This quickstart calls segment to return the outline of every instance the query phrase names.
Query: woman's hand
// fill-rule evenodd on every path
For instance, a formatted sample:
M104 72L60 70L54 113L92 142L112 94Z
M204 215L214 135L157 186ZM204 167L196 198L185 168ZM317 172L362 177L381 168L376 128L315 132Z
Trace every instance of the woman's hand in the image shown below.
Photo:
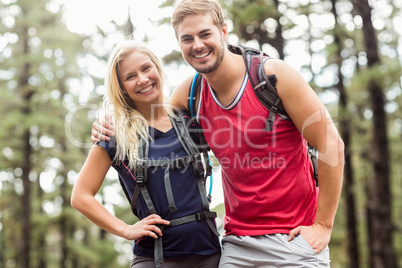
M128 240L135 240L145 236L149 236L155 238L157 240L158 236L162 236L162 232L160 228L155 225L158 224L169 225L170 223L169 221L162 219L159 215L153 214L152 214L132 225L127 225L126 229L124 231L123 237L127 239Z

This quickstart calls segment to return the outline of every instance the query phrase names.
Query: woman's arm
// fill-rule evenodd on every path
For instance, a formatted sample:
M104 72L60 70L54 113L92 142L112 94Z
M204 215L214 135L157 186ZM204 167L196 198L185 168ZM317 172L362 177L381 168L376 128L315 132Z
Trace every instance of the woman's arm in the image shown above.
M160 218L158 215L151 215L145 218L133 225L129 225L111 214L95 197L100 188L111 165L111 161L107 153L103 147L94 145L91 149L78 177L78 180L74 186L71 198L71 203L72 207L79 211L88 219L103 229L111 233L129 240L134 240L145 236L149 236L156 238L162 235L161 230L154 224L169 224L169 222Z

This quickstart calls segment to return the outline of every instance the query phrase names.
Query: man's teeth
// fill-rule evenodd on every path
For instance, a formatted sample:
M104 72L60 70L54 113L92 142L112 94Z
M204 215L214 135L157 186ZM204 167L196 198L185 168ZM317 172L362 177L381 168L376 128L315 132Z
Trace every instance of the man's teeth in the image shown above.
M151 85L139 91L139 93L145 93L151 90L153 86L154 85Z
M209 53L210 52L206 52L200 55L193 55L197 58L202 58L208 55Z

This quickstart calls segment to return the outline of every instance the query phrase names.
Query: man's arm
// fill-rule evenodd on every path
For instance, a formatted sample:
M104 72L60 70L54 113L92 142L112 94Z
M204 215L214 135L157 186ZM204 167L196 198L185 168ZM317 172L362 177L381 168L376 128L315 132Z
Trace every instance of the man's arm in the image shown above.
M190 76L177 86L173 91L170 97L170 102L173 108L176 109L183 110L187 110L187 100L189 92L190 87L194 76Z
M112 117L108 115L105 115L105 116L101 118L97 118L93 124L92 123L91 141L95 143L100 141L103 140L109 141L110 140L110 136L115 136L114 129L112 121Z
M281 60L266 60L265 67L267 74L275 74L278 79L277 86L278 94L282 101L284 107L293 122L307 141L319 151L318 167L319 195L315 223L311 226L300 226L291 231L289 235L291 241L295 235L301 234L309 243L317 254L329 243L336 212L340 197L343 175L344 145L332 120L324 105L317 95L299 73Z

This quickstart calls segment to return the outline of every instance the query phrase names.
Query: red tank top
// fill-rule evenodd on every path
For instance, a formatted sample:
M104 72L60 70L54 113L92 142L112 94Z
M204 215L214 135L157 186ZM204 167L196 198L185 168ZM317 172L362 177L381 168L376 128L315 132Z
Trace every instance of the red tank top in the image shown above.
M315 217L318 190L315 186L312 167L308 156L306 142L296 127L291 121L283 119L276 115L274 127L272 133L264 129L269 112L260 102L256 96L246 74L241 87L236 97L226 108L220 104L213 90L204 78L201 87L201 94L199 99L197 115L209 145L221 165L226 217L224 221L225 235L257 235L277 233L288 233L292 229L300 225L312 225Z

